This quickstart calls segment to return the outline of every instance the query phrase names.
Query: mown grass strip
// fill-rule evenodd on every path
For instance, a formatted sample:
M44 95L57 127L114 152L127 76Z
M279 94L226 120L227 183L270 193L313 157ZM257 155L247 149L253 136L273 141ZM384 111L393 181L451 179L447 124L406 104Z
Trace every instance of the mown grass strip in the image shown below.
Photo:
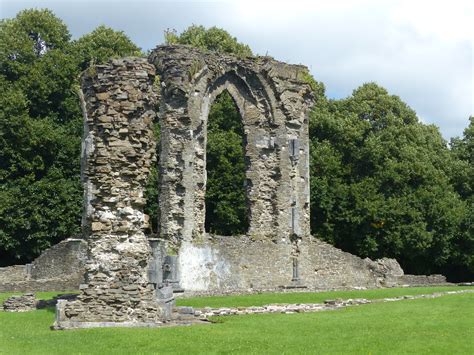
M226 353L305 354L309 353L326 354L340 353L361 354L470 354L474 348L474 318L474 295L470 293L432 299L422 299L363 305L330 312L287 314L270 314L229 317L220 317L218 324L156 329L120 329L116 328L63 331L50 331L49 326L53 323L54 314L53 310L42 310L25 313L12 313L0 312L0 354L144 354L169 353L186 354L203 353L207 354ZM349 298L346 292L340 298Z

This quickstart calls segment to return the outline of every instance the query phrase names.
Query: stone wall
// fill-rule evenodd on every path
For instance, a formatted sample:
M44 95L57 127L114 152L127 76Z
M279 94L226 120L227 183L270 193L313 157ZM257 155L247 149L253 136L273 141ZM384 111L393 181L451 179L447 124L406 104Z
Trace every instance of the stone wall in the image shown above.
M360 258L345 252L315 238L310 238L309 242L300 244L300 257L298 263L300 283L293 282L293 248L287 245L255 240L245 236L209 236L200 243L183 243L179 251L177 277L180 287L189 293L227 293L277 289L282 286L287 287L304 286L310 289L326 289L399 286L427 286L447 283L443 275L405 275L398 263L393 259L382 259L374 261ZM58 277L39 279L34 279L27 274L27 266L22 265L0 268L0 292L15 291L58 291L77 290L82 280L86 255L86 242L76 239L69 239L58 244L45 252L31 264L28 268L44 269L44 275L57 275ZM165 254L159 256L161 266L164 262ZM163 282L163 277L159 275L159 282ZM155 266L158 274L161 267ZM76 269L69 265L78 265ZM58 257L63 262L56 262Z
M427 286L435 284L442 284L447 282L446 279L447 278L443 275L436 274L432 275L403 275L400 279L400 284L404 285L415 286Z
M253 240L247 236L208 236L209 239L201 243L183 242L178 253L179 277L181 287L186 291L201 291L220 292L224 293L237 290L258 290L273 289L290 284L292 272L291 256L293 251L293 245L262 240Z
M223 293L272 290L284 288L306 288L310 290L317 290L384 287L429 285L446 283L446 279L440 275L427 276L419 275L405 275L396 260L384 258L375 261L360 258L312 237L302 240L299 244L299 254L296 259L291 245L261 240L255 240L247 236L208 236L202 243L182 243L178 253L179 277L180 285L187 293Z
M57 244L46 250L37 258L32 262L30 274L31 279L35 280L39 280L59 278L65 279L65 275L70 279L80 280L82 278L84 271L84 266L87 256L86 245L82 239L68 239Z
M393 286L397 284L397 278L389 269L385 270L380 267L378 261L373 261L369 259L363 259L349 253L343 251L329 244L312 237L301 243L298 261L300 272L301 282L305 285L311 288L322 289L353 288L358 288L363 287L370 288L386 286ZM401 272L403 276L403 271L395 260L391 260Z
M246 185L249 216L249 229L247 234L255 239L272 240L278 243L292 244L293 240L309 235L309 173L308 112L313 100L311 88L303 79L307 71L307 67L279 62L268 57L242 58L210 52L204 52L185 46L159 46L151 54L150 61L155 64L161 81L160 121L161 127L160 184L160 237L169 240L178 247L180 243L204 240L206 169L207 118L210 106L217 95L226 89L233 98L241 114L245 137Z
M46 250L30 264L24 265L17 265L8 267L0 268L0 292L15 291L58 291L77 290L83 278L85 261L87 256L87 249L84 240L71 238L63 241Z
M15 266L1 267L0 270L0 286L1 288L4 283L12 283L20 281L25 281L29 276L27 270L27 265L13 265Z
M156 298L155 287L148 279L147 267L152 257L151 249L144 232L149 222L143 211L145 200L143 195L150 169L155 160L155 147L153 124L155 113L156 95L153 88L155 69L143 58L124 58L91 68L83 74L81 87L83 94L84 130L82 160L82 180L84 184L85 202L82 227L88 250L88 258L85 269L85 280L81 287L77 301L63 302L58 310L60 315L56 327L69 327L76 323L154 323L162 321L162 309Z

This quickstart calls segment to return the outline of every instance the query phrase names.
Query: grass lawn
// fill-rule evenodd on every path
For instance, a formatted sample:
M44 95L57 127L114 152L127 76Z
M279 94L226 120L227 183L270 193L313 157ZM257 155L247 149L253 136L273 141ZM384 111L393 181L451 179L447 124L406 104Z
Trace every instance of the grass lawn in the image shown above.
M276 353L280 354L313 353L403 354L407 353L472 354L474 347L474 294L457 294L434 299L423 299L364 305L328 312L293 314L272 314L220 317L216 324L156 329L93 329L62 331L53 331L49 329L54 319L54 309L47 309L24 313L12 313L0 312L0 354L81 354L208 353ZM348 292L329 292L315 294L284 294L284 301L279 298L277 302L302 303L302 297L312 302L325 298L371 297L372 292L378 293L373 298L386 297L386 291L399 292L399 290L384 290ZM258 299L267 304L275 302L272 294L232 297L243 303L246 297L268 297ZM441 288L424 288L420 289L405 289L400 294L436 292ZM197 299L189 299L184 301L195 302Z

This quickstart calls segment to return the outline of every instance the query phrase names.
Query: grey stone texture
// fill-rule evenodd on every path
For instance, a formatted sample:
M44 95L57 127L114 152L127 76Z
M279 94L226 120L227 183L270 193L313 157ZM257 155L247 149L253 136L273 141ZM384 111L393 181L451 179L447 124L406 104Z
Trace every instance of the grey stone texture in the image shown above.
M206 172L207 117L211 103L222 91L227 90L233 98L241 114L244 130L246 169L246 183L249 219L248 235L255 239L272 240L279 244L289 244L295 239L309 235L309 171L308 112L313 102L312 91L303 78L308 72L307 67L279 62L269 57L242 58L211 52L204 52L185 46L159 46L150 54L150 61L155 64L161 83L160 118L161 128L160 181L160 237L170 241L177 247L183 242L198 241L204 239Z
M399 280L399 284L407 286L427 286L435 284L443 284L447 282L445 276L440 274L426 275L408 275L410 274L401 276Z
M0 285L3 285L5 283L18 282L26 280L27 277L28 267L27 265L14 265L12 266L4 267L0 268Z
M280 288L305 288L309 290L345 289L362 288L389 287L407 285L419 285L446 284L446 277L405 275L396 260L385 258L374 261L368 258L364 259L338 249L331 245L311 236L304 238L298 242L298 256L294 257L294 249L291 244L275 243L270 240L255 240L248 236L209 236L202 242L183 242L178 252L179 278L180 286L189 293L206 294L233 293L233 291L272 290ZM297 265L299 280L293 280L295 261Z
M8 267L0 268L0 292L15 291L64 291L77 289L83 278L85 262L87 257L87 245L82 239L69 238L57 244L46 250L30 264L24 265L17 265Z
M31 311L36 309L37 301L34 293L27 293L17 296L11 296L4 302L3 306L3 310L7 312L20 312Z
M85 194L84 201L83 234L88 246L88 258L85 268L85 281L80 288L80 294L76 301L57 303L62 316L55 327L62 328L61 322L118 322L156 323L162 321L162 308L156 298L154 285L148 280L147 267L153 254L144 233L148 220L143 211L145 201L143 195L150 168L155 161L155 144L152 126L155 115L156 94L153 89L155 70L144 58L126 58L113 60L108 64L92 67L82 75L84 130L82 161L82 178Z

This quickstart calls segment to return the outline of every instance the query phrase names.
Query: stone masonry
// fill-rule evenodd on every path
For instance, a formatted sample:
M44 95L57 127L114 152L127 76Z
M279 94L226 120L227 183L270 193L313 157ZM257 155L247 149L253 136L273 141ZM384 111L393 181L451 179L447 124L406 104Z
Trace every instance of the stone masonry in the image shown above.
M82 75L84 130L82 161L82 176L85 194L84 198L83 233L88 245L88 259L85 266L85 282L81 286L77 301L59 303L57 328L72 327L79 322L90 326L113 323L138 325L162 322L162 309L156 298L155 287L148 279L147 268L152 254L147 238L143 232L148 222L143 210L145 202L143 194L151 166L155 161L155 145L152 127L156 97L153 88L155 69L143 58L125 58L91 68Z
M160 237L179 247L183 242L198 242L204 240L206 172L207 117L211 103L222 91L227 90L233 98L241 114L244 130L246 169L246 181L249 221L248 235L255 239L267 239L286 244L309 235L309 171L308 112L313 102L312 91L303 78L308 72L307 67L279 62L267 57L243 58L201 51L185 46L159 46L151 54L150 61L155 64L161 81L160 121L161 125L160 184Z
M31 311L36 309L37 301L34 293L27 293L22 295L14 296L9 297L3 304L3 310L7 312L22 312Z
M386 260L377 261L363 260L310 237L308 113L314 98L306 79L309 69L300 65L289 65L267 57L241 58L174 45L157 47L148 58L123 58L89 68L82 76L81 91L84 116L84 130L81 167L84 192L83 236L87 244L84 280L76 301L60 300L57 305L56 329L102 326L155 326L173 320L173 290L212 291L258 290L282 288L305 288L370 287L395 285L405 275L396 261ZM232 97L240 112L244 129L244 144L246 167L246 191L249 225L246 235L235 237L208 236L204 231L205 218L207 119L210 105L226 89ZM152 164L156 162L153 126L158 104L161 134L159 170L160 198L159 239L148 239L144 232L148 226L148 218L143 211L145 200L143 195Z
M148 59L154 66L144 59L126 58L89 68L82 76L82 101L84 116L84 133L81 171L85 194L84 198L83 233L88 245L88 259L85 266L85 281L77 301L58 303L56 328L110 324L156 324L166 320L166 312L157 297L165 297L170 302L169 289L160 287L161 273L160 248L156 242L152 251L144 232L148 222L143 210L145 202L143 193L151 165L155 161L152 125L157 101L154 84L160 83L161 154L160 159L160 235L176 250L184 243L199 243L205 240L205 213L207 116L211 103L224 89L229 92L239 108L244 125L248 207L250 226L247 234L254 240L269 240L285 246L291 258L298 257L298 241L309 235L309 178L308 111L313 101L312 91L304 79L308 68L279 62L267 57L245 59L202 52L185 46L159 46ZM169 255L171 275L178 275L175 258Z
M69 238L57 244L46 250L37 258L29 264L12 266L0 268L0 292L23 291L61 291L76 290L82 282L85 262L87 258L87 244L81 239L73 238Z

